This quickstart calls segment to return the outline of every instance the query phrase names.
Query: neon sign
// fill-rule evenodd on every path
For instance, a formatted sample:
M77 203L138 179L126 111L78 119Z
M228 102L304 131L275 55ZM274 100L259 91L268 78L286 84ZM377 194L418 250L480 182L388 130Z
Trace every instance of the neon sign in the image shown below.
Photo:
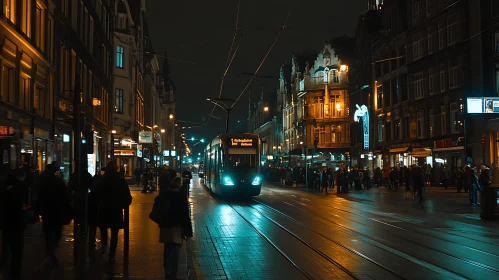
M363 138L364 145L364 150L369 150L369 116L368 109L366 105L358 106L360 105L356 104L357 109L354 114L354 121L359 123L361 118L363 122L363 133L364 137Z
M253 147L254 145L254 139L246 138L231 138L231 142L230 143L231 147Z

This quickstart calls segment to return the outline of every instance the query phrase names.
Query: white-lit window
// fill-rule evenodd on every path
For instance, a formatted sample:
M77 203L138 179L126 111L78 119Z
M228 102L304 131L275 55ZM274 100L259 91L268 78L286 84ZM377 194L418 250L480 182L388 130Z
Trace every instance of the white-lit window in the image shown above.
M414 95L415 99L419 99L424 97L423 86L424 86L423 81L423 73L421 72L414 75Z
M425 136L425 124L424 111L421 111L417 112L417 134L418 138L424 138Z
M452 14L454 15L449 16L447 20L447 31L448 45L451 45L457 42L458 40L458 25L457 14Z
M443 106L441 106L441 131L442 135L446 135L447 133L447 109L445 105Z
M28 37L31 37L31 0L22 0L22 6L21 4L22 14L21 29L24 34Z
M4 0L4 13L7 19L9 19L12 23L16 23L15 19L16 15L16 0Z
M415 60L420 59L423 55L423 39L419 37L421 36L419 35L415 35L413 38L413 60Z
M440 92L445 92L446 88L446 77L445 66L442 64L440 68Z
M435 135L435 116L434 111L435 110L431 109L429 111L429 133L430 137L434 137Z
M460 124L459 111L458 105L456 103L452 103L451 105L450 103L450 117L451 133L458 133Z
M458 66L453 66L455 67L449 67L448 76L449 85L449 89L453 89L458 87Z
M124 47L122 46L117 46L116 49L116 67L120 68L124 68L124 61L123 63L124 57Z

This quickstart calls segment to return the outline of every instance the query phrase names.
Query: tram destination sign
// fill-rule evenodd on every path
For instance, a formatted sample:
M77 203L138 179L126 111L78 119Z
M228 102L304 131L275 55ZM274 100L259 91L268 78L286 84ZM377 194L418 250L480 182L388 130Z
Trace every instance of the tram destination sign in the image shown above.
M255 147L256 145L256 139L248 138L231 138L230 141L230 147Z
M468 97L467 100L467 113L472 114L498 114L499 112L499 97Z

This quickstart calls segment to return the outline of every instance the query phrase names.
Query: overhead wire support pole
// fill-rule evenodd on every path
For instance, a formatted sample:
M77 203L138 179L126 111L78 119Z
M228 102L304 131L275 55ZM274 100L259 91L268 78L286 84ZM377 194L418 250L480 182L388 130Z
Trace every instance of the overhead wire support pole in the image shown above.
M233 99L225 98L218 98L214 99L210 98L207 98L207 102L208 101L214 104L215 107L218 107L226 111L226 128L225 133L228 133L229 128L230 114L232 107L235 102ZM225 102L230 102L231 104L230 106L224 103Z

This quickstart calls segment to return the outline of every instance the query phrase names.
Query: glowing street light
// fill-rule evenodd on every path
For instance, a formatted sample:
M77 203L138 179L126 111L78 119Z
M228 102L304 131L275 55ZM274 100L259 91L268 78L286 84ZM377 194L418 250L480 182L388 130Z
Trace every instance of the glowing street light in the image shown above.
M165 133L166 131L166 129L161 129L161 133Z
M174 117L173 113L172 115L171 113L169 116L169 119L173 119Z
M270 111L269 110L269 107L267 106L266 106L262 109L266 112Z
M116 130L112 130L111 132L112 134L116 134L118 132Z

